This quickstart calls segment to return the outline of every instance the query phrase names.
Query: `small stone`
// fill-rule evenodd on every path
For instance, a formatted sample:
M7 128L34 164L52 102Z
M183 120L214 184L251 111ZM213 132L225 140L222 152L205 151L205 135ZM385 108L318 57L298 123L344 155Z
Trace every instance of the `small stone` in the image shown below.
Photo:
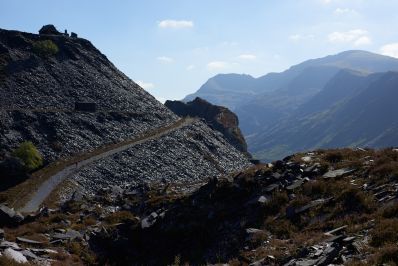
M12 249L11 248L7 248L4 252L4 256L5 256L13 260L18 263L27 263L28 261L26 257L20 252Z
M15 250L19 250L21 249L18 245L17 243L13 242L6 241L2 241L0 244L0 248L11 248Z
M260 196L257 201L258 203L263 204L267 203L270 199L265 196Z
M253 228L247 228L246 231L247 234L252 234L263 233L264 231L259 229Z

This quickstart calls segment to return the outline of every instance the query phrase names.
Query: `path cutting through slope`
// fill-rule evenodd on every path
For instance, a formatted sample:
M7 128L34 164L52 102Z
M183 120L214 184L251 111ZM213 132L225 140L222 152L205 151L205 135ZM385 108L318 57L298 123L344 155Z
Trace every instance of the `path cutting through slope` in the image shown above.
M105 150L90 157L67 166L50 177L44 182L40 186L30 199L19 211L25 213L33 212L38 210L40 206L44 201L59 184L82 168L92 163L115 154L126 150L130 148L148 141L151 140L157 139L171 132L193 123L197 119L189 118L183 118L171 125L166 126L143 134L139 137L127 141L123 141L122 145L114 147L111 149Z

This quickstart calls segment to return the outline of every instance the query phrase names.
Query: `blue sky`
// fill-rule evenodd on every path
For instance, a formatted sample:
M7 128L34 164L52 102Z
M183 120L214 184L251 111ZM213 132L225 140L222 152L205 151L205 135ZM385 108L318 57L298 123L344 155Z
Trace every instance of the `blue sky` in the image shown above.
M245 73L257 77L270 72L282 71L291 66L307 59L320 57L351 49L361 49L398 57L398 1L394 0L227 0L133 0L129 1L81 0L56 1L42 0L0 0L0 28L13 29L35 33L44 24L53 24L60 30L68 29L89 40L99 49L122 71L162 101L166 99L181 99L186 95L195 91L209 78L218 73Z

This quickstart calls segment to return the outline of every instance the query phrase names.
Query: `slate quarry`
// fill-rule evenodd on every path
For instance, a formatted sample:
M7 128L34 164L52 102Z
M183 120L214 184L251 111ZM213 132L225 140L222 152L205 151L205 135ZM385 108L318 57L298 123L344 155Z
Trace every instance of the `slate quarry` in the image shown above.
M121 72L97 49L86 39L46 33L34 34L0 29L0 161L11 153L23 141L32 141L43 156L46 165L57 160L94 151L106 145L110 145L132 139L163 127L175 124L179 121L179 117ZM77 173L76 178L82 186L96 184L108 185L114 181L138 182L142 179L154 181L159 178L195 180L246 168L250 165L248 159L225 140L221 134L213 132L204 122L197 121L188 129L182 128L163 138L151 140L133 149L106 159L98 164L107 165L106 170L99 170L98 165L86 166L82 173ZM76 103L87 103L96 106L88 111L75 109ZM49 43L57 48L50 50L46 48Z

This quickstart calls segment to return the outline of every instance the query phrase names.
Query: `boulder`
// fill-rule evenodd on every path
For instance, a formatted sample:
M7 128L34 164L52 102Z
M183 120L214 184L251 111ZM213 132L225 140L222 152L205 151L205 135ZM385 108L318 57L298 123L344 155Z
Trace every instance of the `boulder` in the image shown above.
M141 227L142 229L151 227L157 220L158 215L156 214L158 213L154 212L152 213L141 221Z
M7 225L14 226L18 224L22 221L24 220L24 216L18 212L15 211L15 210L8 207L4 205L0 205L0 224L3 225Z

